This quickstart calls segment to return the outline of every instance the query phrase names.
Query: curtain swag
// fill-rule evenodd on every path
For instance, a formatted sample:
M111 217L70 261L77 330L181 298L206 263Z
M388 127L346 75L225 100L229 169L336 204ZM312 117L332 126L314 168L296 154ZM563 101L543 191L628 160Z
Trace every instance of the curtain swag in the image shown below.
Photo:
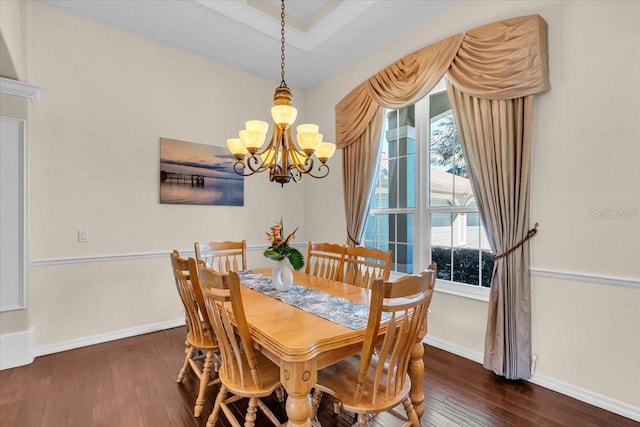
M354 89L336 105L336 145L343 150L343 183L348 244L357 245L363 232L380 143L384 108L400 108L414 103L428 94L446 73L448 77L448 92L480 215L485 226L491 248L496 255L490 293L485 341L484 366L509 379L525 379L531 377L531 320L528 240L535 235L537 225L529 231L529 189L531 132L534 94L549 90L547 31L546 22L537 14L492 23L445 39L408 55L374 75Z
M498 99L511 99L550 90L548 67L547 24L540 15L529 15L496 22L445 39L408 55L376 74L350 92L335 106L337 148L345 148L360 138L380 108L397 108L414 103L429 93L446 72L452 84L465 93L479 98Z

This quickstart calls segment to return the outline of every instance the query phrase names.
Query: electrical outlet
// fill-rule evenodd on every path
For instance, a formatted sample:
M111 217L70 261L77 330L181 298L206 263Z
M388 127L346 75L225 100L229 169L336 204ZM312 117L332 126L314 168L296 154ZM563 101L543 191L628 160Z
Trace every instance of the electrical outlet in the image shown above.
M89 237L88 232L87 230L78 230L78 242L87 242L89 241Z

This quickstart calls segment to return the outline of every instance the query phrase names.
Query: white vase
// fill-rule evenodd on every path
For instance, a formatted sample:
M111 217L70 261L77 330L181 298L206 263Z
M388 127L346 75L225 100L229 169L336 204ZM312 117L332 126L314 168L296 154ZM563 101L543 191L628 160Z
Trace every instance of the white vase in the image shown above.
M288 291L291 287L293 283L293 268L287 258L283 259L285 260L275 262L273 267L271 276L273 288L279 291Z

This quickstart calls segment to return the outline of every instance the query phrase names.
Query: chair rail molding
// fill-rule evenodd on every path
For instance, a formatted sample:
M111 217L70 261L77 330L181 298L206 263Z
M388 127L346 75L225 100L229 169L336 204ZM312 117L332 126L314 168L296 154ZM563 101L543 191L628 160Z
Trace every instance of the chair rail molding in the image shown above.
M43 258L33 259L29 261L29 265L34 267L39 266L86 263L115 261L130 260L136 260L150 258L156 258L167 257L171 254L172 250L159 250L161 251L139 252L114 254L94 255L73 257ZM247 245L247 252L263 251L267 249L269 245L263 244L258 245ZM189 256L195 256L194 248L188 249L178 249L179 253ZM290 245L292 246L306 249L307 244L298 242Z
M41 97L42 93L42 89L38 86L29 83L11 79L5 78L0 77L0 93L23 97L28 98L33 102L38 101Z
M563 271L537 268L530 268L530 272L531 276L548 277L576 281L612 285L635 287L640 288L640 280L637 279L598 275Z

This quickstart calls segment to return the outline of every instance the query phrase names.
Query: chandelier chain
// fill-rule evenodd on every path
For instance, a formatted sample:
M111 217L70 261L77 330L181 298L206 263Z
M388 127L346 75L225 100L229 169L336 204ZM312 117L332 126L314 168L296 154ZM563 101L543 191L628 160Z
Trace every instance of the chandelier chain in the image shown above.
M285 76L285 4L284 0L282 0L281 3L281 80L280 87L286 87Z

